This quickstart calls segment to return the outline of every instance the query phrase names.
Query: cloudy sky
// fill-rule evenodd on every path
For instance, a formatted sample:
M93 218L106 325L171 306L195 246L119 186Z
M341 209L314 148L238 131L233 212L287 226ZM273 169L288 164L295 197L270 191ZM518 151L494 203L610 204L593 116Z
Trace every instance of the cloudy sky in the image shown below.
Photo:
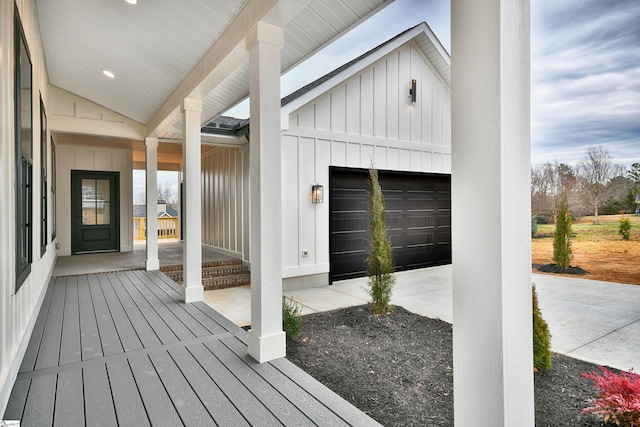
M532 164L556 160L567 163L574 163L583 157L589 146L605 146L616 163L628 165L640 161L640 0L531 0L531 110ZM401 32L423 21L428 23L445 48L450 52L450 9L448 0L397 0L389 6L321 52L283 77L282 90L283 96L354 58ZM237 110L240 116L247 114Z

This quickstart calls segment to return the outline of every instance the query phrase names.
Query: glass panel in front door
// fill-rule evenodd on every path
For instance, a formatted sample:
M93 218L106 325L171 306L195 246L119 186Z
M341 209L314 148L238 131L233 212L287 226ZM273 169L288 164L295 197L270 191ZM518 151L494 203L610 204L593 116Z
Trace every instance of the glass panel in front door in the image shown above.
M109 180L101 179L82 179L82 225L106 225L110 224L110 184Z

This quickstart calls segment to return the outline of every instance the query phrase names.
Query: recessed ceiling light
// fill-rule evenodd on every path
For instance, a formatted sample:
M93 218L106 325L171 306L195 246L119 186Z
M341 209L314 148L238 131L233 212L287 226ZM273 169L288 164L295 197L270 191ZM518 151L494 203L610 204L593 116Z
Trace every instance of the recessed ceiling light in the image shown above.
M108 77L111 78L115 78L114 72L113 74L112 72L107 70L103 70L103 74Z
M137 0L125 0L127 3L135 5L136 3L137 5Z

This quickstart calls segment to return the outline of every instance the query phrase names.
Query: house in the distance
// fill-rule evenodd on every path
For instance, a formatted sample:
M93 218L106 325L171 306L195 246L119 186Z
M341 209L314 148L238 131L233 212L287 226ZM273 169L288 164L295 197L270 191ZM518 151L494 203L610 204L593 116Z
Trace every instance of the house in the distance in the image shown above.
M157 202L157 219L158 223L157 232L158 238L179 238L180 222L179 213L165 202L165 200L159 199ZM146 229L147 205L133 205L133 227L134 239L139 240L146 240Z

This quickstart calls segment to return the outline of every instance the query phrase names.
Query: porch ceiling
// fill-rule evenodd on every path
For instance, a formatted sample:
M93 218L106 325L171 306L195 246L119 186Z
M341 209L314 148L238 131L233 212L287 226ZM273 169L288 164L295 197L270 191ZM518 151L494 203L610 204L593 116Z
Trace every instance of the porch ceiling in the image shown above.
M391 2L387 0L312 0L305 2L290 0L192 0L185 2L170 0L141 0L134 6L122 0L103 1L97 0L80 1L74 0L36 0L46 62L50 83L143 124L151 124L150 132L173 112L176 98L192 95L204 97L203 124L248 96L248 61L242 37L247 18L284 25L285 37L281 63L283 72L297 64L355 25ZM235 45L217 48L217 41L231 39ZM103 69L111 71L117 76L112 80L102 74ZM212 52L224 60L209 64Z

